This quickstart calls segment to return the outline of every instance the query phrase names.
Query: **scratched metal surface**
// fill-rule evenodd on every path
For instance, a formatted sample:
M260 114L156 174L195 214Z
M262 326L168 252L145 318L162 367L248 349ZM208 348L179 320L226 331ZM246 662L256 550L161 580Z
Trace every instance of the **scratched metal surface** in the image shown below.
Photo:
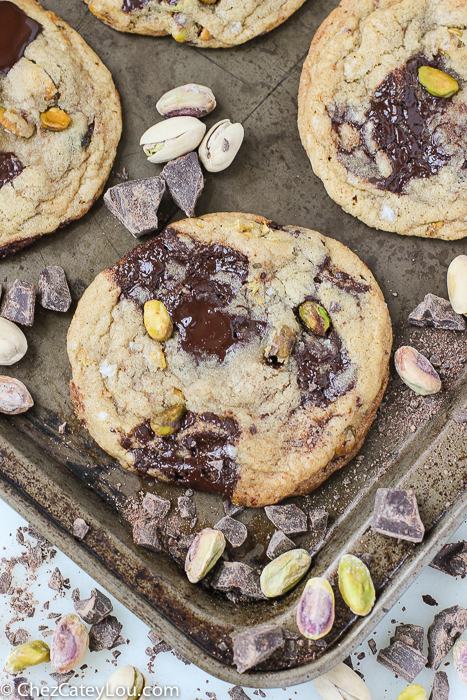
M372 570L379 597L371 617L355 620L337 595L337 622L324 647L305 643L294 660L275 656L254 672L239 677L232 665L231 631L268 621L293 626L294 608L301 592L301 585L278 602L239 606L188 583L178 567L166 557L133 546L129 527L122 518L126 502L148 488L139 478L124 471L99 449L75 418L67 389L71 375L66 355L66 334L77 300L99 271L114 263L137 242L104 207L101 199L85 217L10 259L0 261L0 282L19 278L36 283L44 266L57 263L65 268L74 300L68 314L57 314L37 307L35 325L26 331L30 349L23 361L4 372L25 381L36 401L35 409L13 419L0 419L0 489L4 497L98 579L190 659L213 674L230 681L257 687L280 687L310 679L343 658L370 632L390 605L429 561L434 548L446 539L467 510L467 433L451 420L454 409L466 403L466 379L447 395L437 414L414 434L394 436L380 431L380 412L362 451L363 461L353 461L313 494L313 503L329 509L331 528L313 562L312 575L331 574L342 551L367 552L373 555ZM372 230L343 212L328 196L312 169L300 143L296 122L298 88L301 68L315 30L336 5L335 1L309 0L291 19L273 32L235 49L203 51L165 39L119 34L98 21L79 0L46 0L45 4L76 28L112 71L122 101L124 128L110 184L118 182L116 174L126 167L132 179L157 174L160 168L147 162L138 144L141 133L159 118L154 105L163 92L182 83L195 82L212 87L219 107L206 119L208 126L225 117L244 123L246 138L240 154L227 171L209 175L196 212L241 211L259 214L283 224L298 224L339 239L357 253L374 273L388 301L397 344L409 341L408 314L428 291L446 297L445 275L449 260L465 250L465 244L407 238ZM424 543L418 547L372 535L368 525L377 486L398 484L415 488L428 532ZM238 517L248 525L250 535L237 557L251 564L261 564L272 527L261 510L249 509ZM224 513L219 496L195 493L200 527L215 523ZM93 525L84 547L69 536L75 516L83 516ZM384 420L401 409L391 390L398 384L393 371ZM174 487L157 485L150 488L174 500L181 492ZM59 435L58 426L67 421L66 435ZM445 469L451 470L451 479L443 477Z

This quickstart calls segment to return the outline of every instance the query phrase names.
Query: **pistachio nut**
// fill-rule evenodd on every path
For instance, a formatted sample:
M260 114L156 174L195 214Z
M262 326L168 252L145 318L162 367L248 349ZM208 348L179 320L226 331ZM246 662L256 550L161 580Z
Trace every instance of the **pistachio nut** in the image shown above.
M19 327L11 321L0 316L0 365L9 366L14 364L20 360L25 354L28 348L26 337Z
M12 415L23 413L34 405L34 401L26 387L22 382L14 378L6 376L0 376L0 413Z
M138 700L142 693L145 685L145 679L142 673L135 667L131 665L125 665L115 671L109 679L104 687L102 695L100 696L101 700L113 700L117 697L121 700Z
M180 428L181 420L186 412L186 405L184 404L178 404L162 411L154 416L153 417L150 422L151 427L154 433L162 437L168 436L173 434Z
M11 134L25 138L29 138L34 134L35 127L27 122L25 119L12 109L7 109L0 107L0 125Z
M294 549L286 552L269 563L263 570L261 574L260 581L261 589L266 597L271 598L279 596L284 594L296 585L303 577L309 569L311 562L311 558L307 551L303 549Z
M8 673L13 674L19 673L29 667L50 661L50 651L48 645L44 642L40 640L29 641L13 648L7 657L5 663L5 669Z
M331 630L334 623L335 613L335 601L333 591L327 579L315 577L308 580L302 594L297 611L297 622L298 628L301 634L308 639L317 640L325 636Z
M195 583L199 582L210 570L218 560L224 551L226 545L226 541L224 535L221 531L209 528L205 528L198 533L192 543L187 553L185 564L185 571L190 582Z
M189 116L201 118L213 111L216 106L216 100L212 91L207 87L200 85L191 83L173 89L165 93L156 104L156 109L163 117L168 118L179 116Z
M52 638L50 652L51 665L54 671L61 673L67 673L76 667L83 659L88 649L89 643L89 638L87 628L75 613L63 615L59 620L54 631Z
M361 677L345 664L341 663L336 666L330 671L317 678L313 681L315 687L317 691L324 700L371 700L371 693Z
M63 131L69 126L71 119L69 115L64 111L56 107L52 107L40 115L40 120L41 124L45 129L53 131Z
M467 255L459 255L451 262L448 268L447 277L448 294L453 310L459 314L467 314Z
M418 77L419 81L431 95L448 98L454 95L458 91L459 86L456 80L449 75L438 69L430 66L421 66L418 70Z
M145 327L150 337L158 341L166 341L171 337L173 330L173 325L166 307L161 301L153 299L154 300L147 301L144 305L143 319Z
M196 148L200 143L206 131L206 127L204 123L192 116L176 116L158 123L149 128L140 139L140 144L151 163L164 163L186 154Z
M285 362L291 354L295 343L296 337L295 331L288 326L285 325L275 330L271 343L265 350L265 357L272 361L274 360L281 364Z
M419 684L411 684L404 689L400 694L396 700L427 700L426 690Z
M300 305L298 310L300 318L306 327L316 335L324 337L330 326L330 320L325 308L316 302L311 301L307 301Z
M223 170L230 166L238 152L243 141L244 135L244 131L243 126L239 123L232 124L228 118L219 122L212 127L206 135L199 148L199 156L202 163L208 172L218 172Z
M396 370L404 383L417 393L421 395L429 395L437 393L441 390L441 381L438 374L429 361L415 349L409 346L403 346L396 351L394 359Z
M346 554L341 557L338 568L338 581L340 591L345 602L355 615L366 616L371 612L375 602L375 590L370 573L366 565L358 558L351 554Z
M458 677L463 683L467 684L467 641L463 639L458 639L455 644L453 650L454 664L454 668L456 673Z

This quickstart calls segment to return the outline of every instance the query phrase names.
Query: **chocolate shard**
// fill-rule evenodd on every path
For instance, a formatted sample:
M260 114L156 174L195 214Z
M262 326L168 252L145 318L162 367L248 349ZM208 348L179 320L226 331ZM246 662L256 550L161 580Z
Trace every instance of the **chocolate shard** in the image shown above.
M71 304L71 296L64 270L60 267L55 265L46 267L41 273L39 277L38 289L39 293L39 299L42 306L47 309L62 312L67 312Z
M368 645L370 649L372 654L375 655L377 654L377 647L376 643L374 639L369 639L368 641Z
M161 173L161 178L165 179L173 199L179 208L183 210L187 216L191 218L195 216L195 207L198 200L204 187L204 178L199 161L198 156L196 152L191 152L186 155L169 162L165 165Z
M224 593L231 592L239 593L249 598L258 599L263 599L265 598L261 590L259 574L249 566L241 562L223 562L220 569L212 580L212 587Z
M429 293L425 297L423 301L415 308L408 318L410 324L418 326L431 326L438 329L446 329L460 331L464 331L466 327L465 319L460 315L454 312L449 301Z
M119 637L122 629L122 625L115 616L109 615L100 622L93 625L89 632L89 647L90 651L99 651L112 648Z
M440 671L435 674L432 689L429 700L449 700L449 683L447 673Z
M87 623L92 625L100 622L113 611L113 607L112 603L102 592L97 589L93 589L91 592L91 597L88 599L74 601L74 607L79 616Z
M9 590L11 585L12 577L10 573L6 571L4 571L0 576L0 594L7 594Z
M467 574L467 544L464 540L456 543L450 543L444 546L431 563L430 567L437 569L453 577L460 576L464 579Z
M240 686L236 686L229 689L228 688L228 693L231 699L232 700L250 700L250 696L248 696Z
M151 630L147 635L149 639L153 645L153 647L155 647L162 643L163 643L164 640L157 634Z
M35 303L36 295L35 288L33 284L16 279L14 282L8 285L2 304L0 311L0 316L4 317L13 322L32 327L34 320Z
M321 533L325 534L327 530L328 520L328 513L325 509L321 508L317 508L312 510L308 513L310 522L310 526L313 531L318 531L321 535Z
M74 673L74 671L69 671L69 672L61 674L62 673L50 673L49 675L52 679L56 681L57 685L60 686L69 682L69 680L73 677Z
M407 682L412 683L413 681L427 664L428 660L424 655L414 648L399 641L396 641L388 647L379 651L377 657L377 661L386 668L398 675L404 678Z
M190 497L186 496L179 496L178 499L178 507L180 512L180 516L185 519L185 518L192 519L196 516L196 506L194 502Z
M171 501L154 494L148 493L143 498L142 506L146 513L152 517L158 519L163 519L167 515L171 507Z
M428 658L429 666L432 670L436 671L445 657L458 639L467 628L467 610L457 605L444 610L435 615L433 622L428 629Z
M224 499L223 504L225 514L231 517L235 516L236 515L244 510L244 506L232 504L230 501Z
M73 536L78 539L83 540L90 529L89 526L84 519L80 518L76 518L73 524Z
M411 490L381 488L377 490L372 521L372 529L381 534L417 543L423 540L425 529L420 517L415 493Z
M272 560L276 558L282 554L288 551L296 548L295 543L290 539L280 530L276 530L272 536L269 543L266 553L267 557Z
M422 626L411 624L403 624L396 627L394 635L390 640L391 645L396 641L399 641L408 646L412 647L421 653L423 653L425 632Z
M135 544L157 552L161 551L161 544L158 531L157 522L153 520L148 520L145 518L141 518L133 525L133 540Z
M307 531L307 517L303 511L293 504L277 506L265 506L265 512L267 517L276 527L287 535L299 534Z
M227 515L214 525L214 529L221 531L224 535L227 541L234 547L239 547L244 543L248 535L248 530L244 524L228 516Z
M276 650L281 649L284 645L284 638L282 628L274 625L263 625L258 627L249 629L237 635L233 638L233 662L239 673L243 673L248 670L254 667L271 656Z
M154 177L124 182L108 189L104 196L104 202L113 215L117 217L120 221L135 238L157 230L159 223L157 214L166 186L165 181L158 177Z
M58 567L56 567L53 572L51 578L50 578L47 586L53 590L60 591L62 588L64 583L64 579Z

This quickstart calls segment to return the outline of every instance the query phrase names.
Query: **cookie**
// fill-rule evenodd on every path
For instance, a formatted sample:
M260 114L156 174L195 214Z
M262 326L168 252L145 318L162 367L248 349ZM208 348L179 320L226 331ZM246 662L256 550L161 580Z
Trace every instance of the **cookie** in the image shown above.
M181 3L174 3L163 0L84 0L93 14L115 29L122 31L157 36L172 35L176 41L189 43L204 48L232 47L243 43L259 35L270 31L287 20L306 0L235 0L185 0Z
M147 244L135 248L117 264L99 274L80 300L68 334L68 352L72 370L71 392L76 411L100 446L131 471L175 484L216 492L235 503L250 506L270 505L288 496L309 493L356 454L373 419L386 387L392 336L389 316L382 293L368 268L345 246L316 232L292 226L281 226L256 215L221 213L176 222ZM170 339L160 343L150 337L143 322L143 304L155 297L167 307L174 329ZM330 318L330 326L321 337L311 332L301 319L299 311L305 301L319 303ZM160 437L160 426L169 424L174 433ZM170 408L179 420L160 421Z
M121 131L121 114L119 98L108 70L78 34L52 12L47 12L33 0L5 0L0 2L0 257L5 257L23 248L42 236L85 214L101 192L111 169Z
M322 25L315 36L303 68L299 94L299 128L302 140L315 172L322 180L329 195L346 211L372 227L401 234L452 240L467 236L467 142L465 138L467 123L467 3L441 0L343 0ZM457 81L459 89L452 97L434 96L419 81L419 69L424 66L438 69Z

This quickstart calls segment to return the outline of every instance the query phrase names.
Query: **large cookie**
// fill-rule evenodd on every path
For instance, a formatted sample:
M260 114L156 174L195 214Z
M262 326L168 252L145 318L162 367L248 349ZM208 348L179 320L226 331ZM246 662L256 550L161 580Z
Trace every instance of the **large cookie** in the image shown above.
M303 4L306 0L226 0L185 0L175 3L164 0L84 0L94 14L116 30L158 36L171 35L179 42L186 42L205 48L215 48L236 46L273 29L283 22Z
M302 140L315 172L323 181L329 195L347 211L373 227L402 234L456 240L467 235L467 90L467 1L460 0L343 0L318 30L303 69L299 97L299 127ZM460 90L451 98L433 96L419 83L418 70L422 66L435 67L456 79Z
M290 495L309 493L356 454L373 419L386 386L392 334L389 316L381 291L368 268L344 245L310 230L276 224L257 216L242 214L215 214L179 221L145 245L137 247L113 267L101 272L82 296L68 334L68 351L73 373L71 391L76 410L98 444L131 471L170 482L218 492L237 503L254 506L274 503ZM171 338L162 344L150 338L143 323L142 304L155 297L167 306L175 329ZM332 324L323 338L312 333L299 319L298 307L307 300L317 300L328 312ZM168 437L158 437L149 424L160 412L184 402L187 410L177 431ZM283 364L274 348L274 334L287 327L293 340Z
M52 12L47 12L33 0L0 1L0 257L4 257L25 247L36 239L85 214L101 192L112 166L121 132L121 114L119 98L108 70L78 34Z

